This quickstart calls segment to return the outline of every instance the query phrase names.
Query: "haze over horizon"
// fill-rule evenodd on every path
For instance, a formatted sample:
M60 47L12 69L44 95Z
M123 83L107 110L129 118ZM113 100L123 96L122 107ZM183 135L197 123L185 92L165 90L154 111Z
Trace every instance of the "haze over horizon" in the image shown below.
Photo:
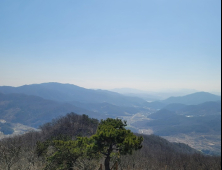
M146 91L160 91L166 89L194 89L198 91L221 92L221 0L197 0L193 1L161 0L142 1L124 0L120 1L114 0L109 2L100 0L92 1L88 0L84 1L34 0L30 1L20 0L1 0L0 5L0 86L21 86L27 84L36 84L50 82L68 83L87 88L100 89L131 88Z
M221 92L217 91L200 91L193 89L170 89L152 90L149 91L137 89L131 88L118 88L110 89L92 88L88 88L74 84L67 83L51 82L44 82L42 83L30 84L26 84L19 86L7 86L10 87L18 87L34 85L48 84L52 84L69 85L73 85L82 88L94 90L106 90L122 94L127 95L131 95L135 94L135 96L143 98L142 96L136 96L139 95L144 95L152 97L159 97L155 100L162 99L160 100L166 99L170 97L184 96L200 92L204 92L214 94L220 96L221 96ZM1 85L0 87L2 87Z

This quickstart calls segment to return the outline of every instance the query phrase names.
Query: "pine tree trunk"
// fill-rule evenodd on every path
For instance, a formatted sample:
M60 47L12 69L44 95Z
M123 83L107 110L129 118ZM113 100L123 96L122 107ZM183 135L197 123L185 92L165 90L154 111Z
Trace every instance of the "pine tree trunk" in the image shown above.
M107 156L105 159L105 163L104 161L105 166L105 170L110 170L110 156Z

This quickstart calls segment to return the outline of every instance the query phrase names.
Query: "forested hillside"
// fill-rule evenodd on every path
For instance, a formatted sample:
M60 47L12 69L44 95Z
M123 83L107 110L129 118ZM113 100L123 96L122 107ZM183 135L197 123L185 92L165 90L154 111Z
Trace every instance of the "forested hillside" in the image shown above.
M86 137L90 137L97 132L97 128L100 123L98 120L90 118L85 115L81 116L73 113L70 113L63 117L55 119L52 121L41 126L41 132L31 132L11 138L6 138L0 141L0 169L5 170L29 169L33 170L36 169L40 170L46 168L48 161L47 156L50 156L55 150L57 145L52 145L49 149L45 150L44 145L40 144L46 144L57 140L72 143L77 139L77 136ZM167 168L170 169L200 169L205 170L212 169L217 170L221 169L221 158L216 156L206 156L191 148L187 145L177 143L171 143L160 137L152 135L147 136L143 135L142 149L137 151L133 151L132 155L127 155L119 157L118 162L119 169L128 170L132 169L139 170L145 170L150 169L155 170L159 170ZM98 160L95 155L91 157L81 156L76 159L72 169L87 170L98 170L100 165L103 164L103 158L98 156ZM60 153L65 152L66 145L62 146L60 142ZM112 166L115 162L115 155L113 155L111 161ZM62 166L66 161L61 163ZM73 147L74 151L75 147Z
M38 127L38 126L50 121L55 118L60 117L58 116L63 116L67 113L72 112L76 112L80 114L86 114L91 116L92 117L97 117L106 118L101 114L97 113L81 108L75 106L67 103L60 103L55 101L44 99L40 97L31 95L19 94L13 93L15 94L4 94L0 93L0 119L4 120L8 123L19 123L33 127Z

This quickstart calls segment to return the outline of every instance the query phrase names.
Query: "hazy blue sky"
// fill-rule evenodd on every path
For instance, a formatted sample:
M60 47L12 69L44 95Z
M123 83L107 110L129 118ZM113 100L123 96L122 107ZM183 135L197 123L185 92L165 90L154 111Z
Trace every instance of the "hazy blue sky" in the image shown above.
M107 89L125 87L135 88L143 90L177 89L182 88L209 91L221 91L221 0L107 0L0 0L0 85L20 86L26 84L49 82L69 83L88 88L96 88Z

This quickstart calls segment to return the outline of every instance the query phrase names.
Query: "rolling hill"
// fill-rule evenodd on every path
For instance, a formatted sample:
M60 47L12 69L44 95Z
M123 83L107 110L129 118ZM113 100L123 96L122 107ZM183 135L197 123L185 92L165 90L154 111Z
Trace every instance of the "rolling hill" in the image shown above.
M170 110L175 110L182 109L184 106L189 105L196 105L201 104L207 102L215 102L220 103L221 101L221 96L219 96L206 92L197 92L195 93L183 96L177 97L171 97L164 100L162 100L151 102L147 102L143 104L145 106L154 109L162 109L164 108Z
M101 113L106 116L116 118L114 117L129 115L133 115L139 112L142 113L147 112L147 109L146 109L142 107L135 107L119 106L104 102L105 103L88 103L72 102L72 104L81 108L92 111L92 112Z
M195 105L210 101L219 101L221 100L221 96L219 96L206 92L199 92L191 94L185 96L177 97L171 97L165 100L163 100L160 102L167 104L178 103L188 105Z
M48 121L50 121L54 118L65 115L66 113L75 112L81 114L86 114L92 117L101 118L105 118L105 116L99 113L92 112L85 109L80 108L67 103L61 103L49 100L44 99L40 97L30 95L20 94L4 94L0 93L0 119L2 119L9 123L19 123L30 126L34 127L38 127L40 125Z
M178 113L178 114L185 115L199 116L202 115L210 115L221 114L221 103L216 101L217 102L212 101L208 102L207 102L196 105L187 105L176 103L170 104L162 108L170 111L174 111Z
M221 113L221 103L217 102L206 102L201 104L195 105L189 105L180 109L177 110L178 113L185 115L199 116L214 115L220 115Z

